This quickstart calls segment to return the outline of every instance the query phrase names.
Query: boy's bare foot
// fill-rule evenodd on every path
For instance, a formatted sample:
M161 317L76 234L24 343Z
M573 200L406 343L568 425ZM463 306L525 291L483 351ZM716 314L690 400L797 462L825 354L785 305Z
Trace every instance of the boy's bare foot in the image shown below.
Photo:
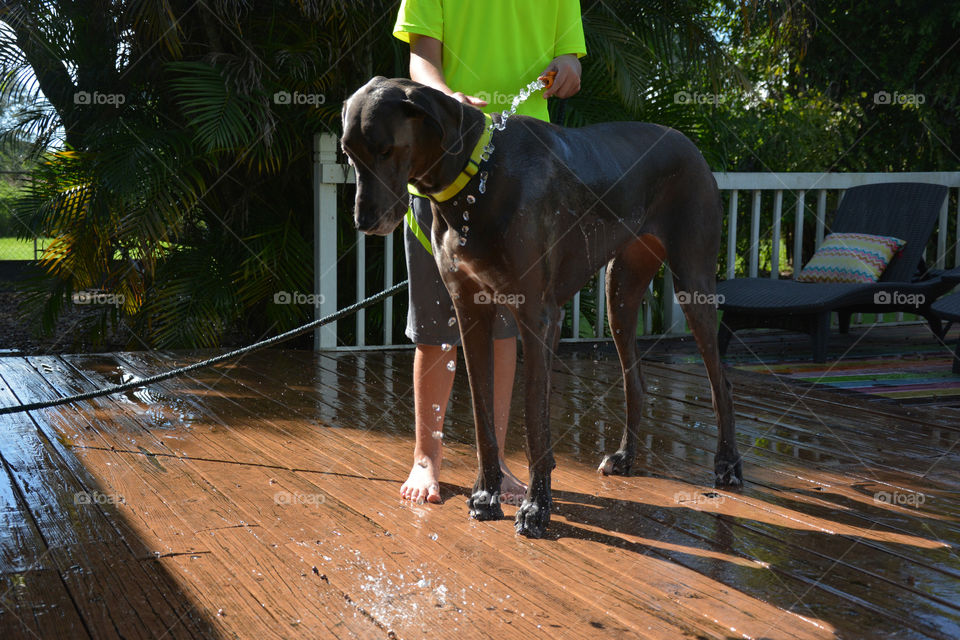
M420 503L426 502L441 503L438 481L441 459L435 461L423 454L416 460L406 481L401 487L400 492L402 498Z
M527 486L516 477L508 468L505 461L501 458L500 465L503 476L501 483L501 500L509 504L520 504L527 490Z

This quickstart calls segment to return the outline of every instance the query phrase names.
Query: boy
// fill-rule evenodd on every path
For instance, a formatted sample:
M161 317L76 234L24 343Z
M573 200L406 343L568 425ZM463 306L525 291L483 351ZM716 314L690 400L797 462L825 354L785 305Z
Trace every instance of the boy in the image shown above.
M580 89L580 58L586 51L578 0L402 0L393 35L410 44L410 79L444 92L462 102L494 114L509 107L512 96L531 81L549 71L557 71L553 84L538 100L535 96L520 106L517 113L548 120L546 97L568 98ZM414 361L414 393L416 436L413 468L401 489L401 497L419 502L440 502L439 476L442 460L442 443L433 433L441 431L454 378L457 346L460 342L458 326L447 324L454 312L434 259L409 227L405 233L410 301L406 333L417 345ZM510 314L501 308L494 332L494 394L495 426L503 475L501 495L504 500L518 501L527 489L506 466L503 453L516 365L516 327ZM433 218L428 199L412 198L412 207L416 223L428 239ZM491 102L476 96L491 96Z

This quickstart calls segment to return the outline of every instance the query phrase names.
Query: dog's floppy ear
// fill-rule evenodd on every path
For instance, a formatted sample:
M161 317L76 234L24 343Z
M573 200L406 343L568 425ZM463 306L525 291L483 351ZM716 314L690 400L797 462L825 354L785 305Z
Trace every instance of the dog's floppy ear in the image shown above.
M407 99L402 101L402 107L407 115L411 117L421 117L440 135L442 150L456 153L461 143L462 129L464 119L463 104L440 91L427 86L416 86L406 90Z

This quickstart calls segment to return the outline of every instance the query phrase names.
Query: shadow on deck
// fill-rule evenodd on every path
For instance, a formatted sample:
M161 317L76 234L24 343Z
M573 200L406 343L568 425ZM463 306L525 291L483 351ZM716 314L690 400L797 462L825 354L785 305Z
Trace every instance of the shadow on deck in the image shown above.
M229 638L513 638L960 638L960 455L960 411L949 406L909 406L797 385L768 375L732 370L746 486L742 492L715 491L710 485L715 432L709 389L698 363L646 362L647 410L636 478L603 478L594 473L602 452L615 450L622 424L622 390L615 356L603 348L567 352L556 362L552 411L558 466L553 478L556 509L546 540L515 537L509 504L504 521L480 523L467 518L465 502L476 468L466 377L459 372L445 431L444 505L415 505L397 499L412 453L411 351L323 354L274 350L134 393L25 415L0 416L0 571L0 638ZM121 353L0 359L0 405L26 403L147 375L196 359L196 355ZM507 453L513 469L524 470L518 388ZM681 345L663 357L682 361L689 348Z

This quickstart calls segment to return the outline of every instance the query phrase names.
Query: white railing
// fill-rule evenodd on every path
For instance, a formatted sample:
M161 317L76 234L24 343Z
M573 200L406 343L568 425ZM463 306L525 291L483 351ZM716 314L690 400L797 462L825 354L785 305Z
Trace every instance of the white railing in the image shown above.
M921 182L942 184L950 187L950 194L941 211L935 233L935 267L941 269L960 266L960 247L956 230L960 228L960 172L903 172L899 173L715 173L726 213L726 277L744 276L757 277L764 266L772 279L780 277L782 229L785 196L794 205L793 256L803 258L804 222L813 219L815 232L814 246L818 248L827 230L825 223L828 212L836 208L844 190L853 186L883 182ZM320 317L336 311L338 289L341 279L337 268L346 259L354 259L356 276L353 289L356 301L366 297L368 264L367 237L356 231L356 243L345 256L337 253L338 215L352 215L352 210L337 212L337 186L356 182L351 168L337 161L337 138L330 134L317 134L314 139L314 210L315 292L322 295L315 314ZM338 341L336 322L325 326L315 332L315 348L320 349L373 348L366 345L366 315L362 310L354 318L357 339L355 345L343 345ZM662 287L663 323L669 333L683 333L686 329L682 313L674 300L672 278L662 278L662 282L651 284L651 290ZM562 342L606 338L604 274L602 269L596 280L597 303L592 323L593 335L588 337L576 334L562 337ZM382 288L387 288L403 278L394 272L396 246L403 244L402 227L384 240L382 248L384 263ZM409 345L405 338L395 345L393 336L394 300L384 301L382 342L377 347ZM749 218L749 250L744 258L745 268L738 269L737 237L745 238L738 229L745 215ZM653 312L647 296L642 309L643 334L651 334ZM581 306L579 292L569 306L573 328L580 327ZM767 215L771 223L769 232L761 236L761 223ZM955 219L954 232L950 234L949 213L952 207ZM769 257L761 261L762 247L769 247ZM795 274L798 270L791 263L790 270Z

